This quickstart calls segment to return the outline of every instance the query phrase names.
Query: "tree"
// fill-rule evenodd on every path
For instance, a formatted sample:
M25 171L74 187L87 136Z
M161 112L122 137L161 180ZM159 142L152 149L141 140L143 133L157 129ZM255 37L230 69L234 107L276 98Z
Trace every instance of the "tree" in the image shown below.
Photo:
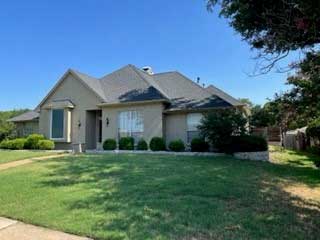
M312 120L320 116L320 52L311 52L307 53L305 59L298 64L296 68L296 75L292 76L287 79L287 83L293 87L286 95L286 96L292 103L296 108L297 113L308 120L308 119Z
M320 53L311 52L306 54L306 58L299 63L296 67L296 73L287 79L287 84L291 86L291 89L284 93L276 94L273 100L269 102L269 107L273 113L276 121L281 127L283 131L290 129L294 129L303 127L307 125L312 121L320 116Z
M246 104L250 109L255 105L249 100L251 99L248 98L239 98L238 100L242 103Z
M0 141L1 141L6 138L13 134L14 134L15 126L13 123L7 121L7 120L23 113L30 110L26 109L22 109L20 110L4 111L0 111Z
M264 105L266 106L261 107L261 105L256 105L251 108L250 125L256 127L266 127L275 125L275 123L276 123L274 114L268 104L268 103Z
M286 56L291 50L303 50L313 48L316 44L320 43L320 0L261 0L257 1L251 0L207 0L207 9L212 12L214 6L218 4L221 6L220 15L230 20L230 24L242 37L246 41L255 49L260 50L259 58L267 62L260 70L266 72L273 68L277 61Z
M202 136L207 139L211 144L219 150L223 150L225 145L229 144L232 135L244 135L246 132L246 128L247 120L239 110L233 109L217 109L219 110L212 111L207 114L202 118L200 126L198 127Z

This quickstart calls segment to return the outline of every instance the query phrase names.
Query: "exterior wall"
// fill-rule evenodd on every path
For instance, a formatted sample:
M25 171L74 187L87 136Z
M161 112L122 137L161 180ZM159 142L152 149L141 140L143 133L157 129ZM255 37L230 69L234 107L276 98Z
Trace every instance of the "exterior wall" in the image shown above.
M180 139L186 143L187 143L187 113L174 113L176 114L171 114L165 115L164 121L165 123L165 137L167 145L173 140Z
M162 103L149 103L149 104L130 106L124 106L104 107L102 110L102 141L108 138L118 139L118 116L119 112L126 111L141 111L143 115L144 123L144 133L143 137L148 143L152 137L163 137L163 111L164 107ZM107 117L109 120L109 124L107 128L106 121Z
M50 109L46 109L46 105L50 103L55 100L69 100L75 105L74 109L71 109L71 115L69 119L65 118L65 129L70 132L64 133L70 136L71 143L85 143L86 127L86 110L93 110L98 109L97 104L101 103L100 99L97 97L78 80L74 78L70 73L66 78L54 92L40 107L39 128L39 132L44 135L48 138L50 138L50 125L51 111ZM69 144L67 140L56 145L63 149L63 144L67 145L65 148L71 148L70 142ZM70 126L68 130L67 128L68 124ZM79 122L81 125L79 128Z
M16 122L15 124L17 129L17 133L18 137L24 137L30 135L30 134L39 133L39 122L37 121L28 121L24 122Z

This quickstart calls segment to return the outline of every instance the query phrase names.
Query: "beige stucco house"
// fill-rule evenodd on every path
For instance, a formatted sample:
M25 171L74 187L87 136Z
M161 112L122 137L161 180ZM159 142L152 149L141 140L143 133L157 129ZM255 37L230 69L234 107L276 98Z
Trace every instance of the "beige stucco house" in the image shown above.
M30 118L23 114L11 120L15 123L26 125L37 122L34 130L55 141L57 149L71 149L73 144L84 143L87 149L101 149L103 141L108 138L118 139L123 136L132 136L136 139L143 138L147 141L156 136L164 137L167 143L175 139L181 139L186 143L190 142L192 138L198 135L197 128L203 113L219 108L245 108L244 104L218 89L212 86L204 88L176 71L154 74L150 68L146 67L141 70L132 65L128 65L116 71L101 78L95 78L71 69L66 72L32 113L29 113Z

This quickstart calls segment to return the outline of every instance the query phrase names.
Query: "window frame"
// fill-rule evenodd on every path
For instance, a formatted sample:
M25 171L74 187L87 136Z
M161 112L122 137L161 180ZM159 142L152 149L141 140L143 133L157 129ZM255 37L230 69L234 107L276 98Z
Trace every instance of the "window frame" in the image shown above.
M53 108L55 109L51 109L50 120L50 138L51 140L55 140L60 141L65 140L65 109L61 108ZM62 138L53 138L52 136L52 132L53 116L53 111L56 110L62 110L63 112L63 119L62 134Z
M126 110L122 111L119 111L118 114L118 121L117 119L118 127L118 136L119 140L121 138L121 134L125 134L129 137L135 137L133 133L137 133L141 134L141 138L143 137L144 133L144 118L143 111L135 110ZM142 131L136 132L138 131L132 131L132 126L131 128L131 130L126 132L122 131L121 130L121 114L127 113L130 112L130 117L128 121L132 121L133 117L132 119L133 112L135 112L138 114L136 115L141 117L142 125ZM133 124L129 124L130 127L130 125L133 126L131 125Z
M187 132L186 130L187 134L187 143L191 143L191 142L194 137L192 139L191 137L192 133L195 133L199 135L200 131L198 129L196 130L190 128L189 123L189 117L190 119L191 115L193 115L198 114L196 115L201 115L200 122L204 115L202 114L204 113L195 112L191 113L188 113L186 118ZM199 121L199 123L198 126L200 123Z

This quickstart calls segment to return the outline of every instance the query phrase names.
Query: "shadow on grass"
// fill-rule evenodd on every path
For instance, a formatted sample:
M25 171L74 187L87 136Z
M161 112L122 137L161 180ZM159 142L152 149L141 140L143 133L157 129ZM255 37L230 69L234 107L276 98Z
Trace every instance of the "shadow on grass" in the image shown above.
M319 172L311 168L236 160L231 158L175 157L171 156L140 155L85 155L46 161L45 166L50 168L50 174L45 176L45 180L41 182L41 186L55 188L76 186L91 193L78 199L63 202L70 211L88 211L88 218L92 217L91 236L100 239L236 239L259 239L263 238L274 239L303 239L307 236L310 240L318 238L320 233L320 201L310 201L289 194L282 189L281 181L300 181L312 187L319 186Z

